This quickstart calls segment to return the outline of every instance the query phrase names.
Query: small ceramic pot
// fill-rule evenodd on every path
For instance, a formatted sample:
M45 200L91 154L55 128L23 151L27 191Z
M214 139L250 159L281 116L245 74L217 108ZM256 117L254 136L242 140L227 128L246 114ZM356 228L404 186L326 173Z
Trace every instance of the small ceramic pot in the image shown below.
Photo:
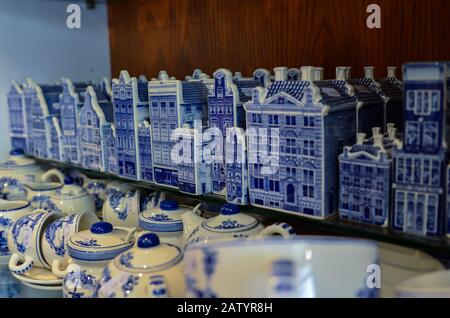
M9 264L9 269L16 274L22 274L30 270L33 266L49 268L49 264L47 264L42 254L41 245L41 237L42 237L46 227L62 215L53 211L38 209L29 214L21 217L13 224L8 234L8 245L12 255Z
M82 212L69 215L55 221L47 227L41 243L42 253L47 264L53 268L54 267L60 268L61 263L67 264L69 257L67 250L67 243L70 237L80 231L89 230L91 226L99 221L95 214L86 212Z
M275 237L256 239L248 239L216 241L191 245L185 251L187 297L199 298L221 297L228 298L243 298L247 297L262 298L277 298L281 297L292 298L321 298L336 297L343 298L364 297L379 297L379 287L375 284L367 284L375 279L381 279L379 271L377 246L373 242L361 240L332 237L299 236L288 240Z
M185 297L185 292L183 254L180 248L172 244L160 243L158 236L152 233L144 233L138 238L134 247L118 256L107 266L103 272L98 291L98 297L103 298L140 298Z
M83 187L89 194L94 202L95 206L96 213L99 218L103 218L103 213L102 211L104 202L106 198L106 188L108 184L108 180L100 179L86 178L83 183Z
M118 183L115 182L108 185L107 192L107 196L103 206L103 220L117 226L132 227L138 227L138 217L140 210L140 190L132 187L126 184Z
M29 202L25 201L14 201L0 200L0 257L9 259L10 253L8 246L8 233L11 227L16 220L23 216L28 214L34 211Z
M418 276L407 280L396 287L396 293L398 297L403 298L450 298L450 270L444 270Z
M125 228L121 227L113 227L110 223L104 222L99 222L92 225L90 230L81 231L70 237L68 244L69 260L69 264L66 269L62 270L53 265L52 272L59 277L64 276L63 285L63 297L68 298L87 298L96 297L98 281L105 266L115 257L133 246L136 229Z
M81 187L74 184L73 176L66 176L64 180L64 185L63 187L52 192L50 196L51 201L55 205L56 209L65 215L68 215L80 212L84 212L95 213L95 206L94 202L89 195L86 190Z
M51 200L50 197L54 191L62 188L62 184L57 183L37 182L31 182L25 184L26 194L26 198L31 204L35 209L41 209L58 211L59 210L56 206Z
M181 215L193 209L191 207L183 206L179 206L177 202L172 200L165 200L160 202L159 206L145 210L139 214L139 228L153 233L157 234L161 242L173 244L179 247L182 247L183 231L183 223L181 219Z

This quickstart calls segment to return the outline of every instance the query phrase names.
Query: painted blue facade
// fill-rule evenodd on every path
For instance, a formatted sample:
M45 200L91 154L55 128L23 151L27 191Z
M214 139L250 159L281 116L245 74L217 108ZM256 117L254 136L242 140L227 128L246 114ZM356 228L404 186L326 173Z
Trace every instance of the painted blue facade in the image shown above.
M445 115L447 104L446 96L447 84L447 67L446 63L429 62L405 64L403 69L404 109L404 130L403 147L395 152L394 205L394 212L391 219L391 227L395 230L422 236L440 236L444 234L446 225L445 206L445 182L446 160Z
M173 149L177 152L177 170L179 191L196 195L206 194L211 192L211 168L210 163L206 162L203 156L203 152L210 142L210 138L200 138L200 136L205 130L204 128L197 131L197 135L196 137L195 128L184 127L186 128L177 128L174 132L174 136L177 141L176 148Z
M36 98L36 86L31 79L28 78L26 82L22 85L23 96L23 100L25 112L25 127L27 142L27 153L32 154L34 153L34 147L32 135L33 120L32 113L32 103Z
M104 130L106 153L105 171L115 174L119 173L118 172L117 156L116 145L116 135L115 126L116 125L112 124L110 126L106 125Z
M314 74L314 67L304 67L302 71L302 81L291 81L287 79L287 68L276 68L274 81L267 91L261 88L254 89L252 100L245 104L247 124L249 163L248 163L250 203L254 205L317 218L325 218L337 211L338 205L338 167L337 158L345 145L354 143L356 132L356 101L332 81L312 81ZM278 155L278 160L268 165L264 162L264 155ZM261 134L261 129L269 128L267 139L263 139L258 143L257 134ZM262 170L272 166L272 171Z
M170 79L168 75L165 71L161 71L157 80L153 80L148 83L149 102L150 114L150 121L152 128L152 157L154 173L153 176L155 183L172 187L178 188L177 164L171 159L171 150L177 141L171 139L172 133L176 128L181 128L186 124L193 129L195 120L203 122L207 105L207 90L205 84L200 80L194 80L182 81L174 79Z
M245 205L249 203L248 184L248 167L247 156L246 135L244 129L237 127L233 127L228 130L229 133L226 138L225 149L225 162L226 184L226 200L229 202L234 204Z
M107 166L108 166L106 137L111 129L111 123L113 120L113 108L111 103L107 101L98 102L96 93L93 87L89 86L86 91L84 100L84 104L79 113L79 124L80 148L80 163L84 168L102 171L105 171Z
M113 80L112 87L114 103L114 122L116 129L117 140L116 144L117 148L118 175L124 177L132 179L138 179L140 173L138 143L138 131L137 127L139 122L144 119L140 115L139 109L148 110L147 82L144 77L140 78L140 85L135 77L130 77L127 71L121 71L119 78Z
M266 82L270 81L261 77L256 77L259 80L243 78L240 76L233 78L231 72L225 69L219 69L214 74L214 84L209 91L208 96L209 126L219 129L222 135L222 146L218 145L220 153L216 153L215 155L222 158L220 162L212 163L212 191L215 193L223 193L226 187L226 176L224 162L224 143L226 136L227 129L233 127L240 127L245 129L245 110L242 104L250 100L253 88L260 86L260 82Z
M54 115L53 116L49 116L46 120L49 127L49 133L47 136L47 142L50 147L48 153L48 158L55 160L60 161L62 157L62 150L61 148L63 136L58 117Z
M21 149L26 150L26 140L25 113L22 88L15 82L13 81L9 92L7 96L8 109L9 115L9 122L11 143L12 149Z
M138 125L138 138L139 148L140 162L139 160L140 168L140 179L149 182L153 182L153 167L152 158L151 135L151 126L148 121L145 120Z
M341 219L383 226L387 226L389 221L391 192L391 178L393 166L392 153L392 147L402 145L396 137L395 129L391 130L389 134L382 135L379 128L374 128L372 138L365 140L365 133L359 133L357 143L352 146L348 146L344 147L344 151L339 157L339 182L340 188L339 211L339 215Z

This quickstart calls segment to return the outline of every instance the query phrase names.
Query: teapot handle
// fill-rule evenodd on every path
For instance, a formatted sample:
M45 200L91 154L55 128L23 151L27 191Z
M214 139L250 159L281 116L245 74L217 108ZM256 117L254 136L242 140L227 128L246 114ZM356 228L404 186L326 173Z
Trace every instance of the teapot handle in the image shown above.
M276 223L271 225L263 229L257 236L263 237L267 236L271 236L277 234L281 235L284 238L290 238L295 236L296 235L295 231L289 224L282 222L278 222Z
M169 297L166 279L161 275L154 275L149 278L149 285L147 286L148 296L150 298L167 298Z
M198 214L196 215L202 216L203 213L202 212L200 209L200 207L202 204L202 202L199 203L194 207L192 211L194 212L192 213Z
M135 239L135 235L137 231L137 228L131 228L119 226L114 226L114 229L122 230L127 232L127 235L125 239L125 242L130 242L134 240Z
M58 181L62 184L64 184L64 179L65 179L64 175L60 170L56 169L51 169L42 174L41 179L42 182L50 182L52 177L55 177L60 180Z
M70 257L65 268L66 269L61 270L61 261L59 260L54 260L52 263L52 267L51 269L53 274L59 278L63 278L68 272L68 268L71 263L72 263L72 259Z
M23 259L23 255L18 254L14 253L11 257L9 261L8 266L11 271L12 272L16 274L22 274L28 271L32 268L34 263L33 259L29 256L24 256L24 261L22 264L18 265L19 262Z

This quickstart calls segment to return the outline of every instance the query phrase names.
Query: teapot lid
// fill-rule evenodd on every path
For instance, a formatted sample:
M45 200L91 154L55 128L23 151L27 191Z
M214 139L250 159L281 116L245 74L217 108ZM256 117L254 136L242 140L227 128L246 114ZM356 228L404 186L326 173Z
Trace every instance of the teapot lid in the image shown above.
M249 230L254 228L258 226L260 222L257 219L250 215L240 212L240 208L238 205L227 203L221 207L220 214L203 222L203 227L210 231L223 232L237 232Z
M180 262L183 258L183 254L178 246L167 243L161 243L158 236L153 233L145 233L139 237L134 247L129 250L124 252L117 257L114 262L115 266L122 271L129 272L154 272L164 270L174 266Z
M155 232L177 232L183 230L183 224L181 219L181 215L190 210L191 208L183 206L179 206L178 202L171 200L164 200L160 202L159 207L149 209L142 212L139 216L139 226L143 229Z
M65 198L66 199L74 199L87 195L87 192L83 187L76 185L73 176L69 175L66 175L64 179L64 186L55 190L52 194L51 196L52 198L61 199Z
M10 155L8 159L4 161L0 162L0 169L7 170L22 168L31 166L36 165L36 161L34 159L25 157L24 154L24 150L22 149L14 149L10 151Z
M97 261L113 259L115 256L128 249L132 246L134 242L131 234L135 233L122 228L114 228L112 224L107 222L98 222L93 224L89 230L79 232L70 237L68 244L68 251L70 256L75 259L90 261Z

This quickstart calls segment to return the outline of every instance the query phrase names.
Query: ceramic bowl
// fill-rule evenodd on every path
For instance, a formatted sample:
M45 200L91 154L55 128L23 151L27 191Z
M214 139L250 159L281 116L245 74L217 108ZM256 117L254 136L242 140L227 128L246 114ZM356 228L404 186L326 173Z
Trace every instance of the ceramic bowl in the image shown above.
M396 287L396 293L398 297L405 298L450 298L450 270L442 270L444 271L439 271L422 275L406 280Z

